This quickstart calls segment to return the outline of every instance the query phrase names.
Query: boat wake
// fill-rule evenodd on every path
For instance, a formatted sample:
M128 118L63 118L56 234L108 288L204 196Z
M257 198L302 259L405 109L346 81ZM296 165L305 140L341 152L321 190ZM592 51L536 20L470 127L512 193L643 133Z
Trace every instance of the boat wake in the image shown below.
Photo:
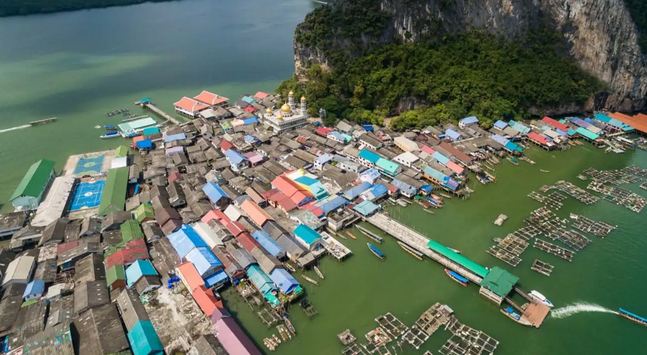
M30 123L25 125L23 125L9 128L5 129L0 129L0 133L3 133L18 130L31 127Z
M582 302L578 302L576 303L555 309L550 313L553 318L561 319L569 317L576 314L581 313L595 312L617 314L617 312L599 305L590 303Z

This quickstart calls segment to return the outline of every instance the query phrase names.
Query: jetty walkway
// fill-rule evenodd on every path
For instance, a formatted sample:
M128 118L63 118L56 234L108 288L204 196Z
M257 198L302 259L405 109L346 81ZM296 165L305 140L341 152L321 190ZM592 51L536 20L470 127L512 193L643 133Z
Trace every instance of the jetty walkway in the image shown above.
M369 223L402 242L417 250L445 267L462 275L478 285L482 282L483 277L456 262L451 260L447 255L444 255L429 248L429 244L430 240L414 230L394 220L382 213L377 213L365 219ZM461 254L453 253L457 255Z
M167 121L177 125L181 125L179 124L183 123L176 118L165 112L152 103L150 100L143 99L137 102L136 103L136 104L142 106L142 107L150 110Z

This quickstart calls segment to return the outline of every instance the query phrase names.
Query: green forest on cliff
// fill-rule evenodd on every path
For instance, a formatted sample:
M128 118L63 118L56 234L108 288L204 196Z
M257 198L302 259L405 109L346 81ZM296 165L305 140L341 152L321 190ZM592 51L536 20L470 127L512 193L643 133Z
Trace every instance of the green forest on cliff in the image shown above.
M149 2L160 2L168 0L0 0L0 16L29 15L27 14L46 13L93 8L128 5Z
M527 116L530 108L540 109L575 103L582 103L592 94L604 87L599 81L581 70L565 53L557 34L547 30L531 33L525 38L512 42L481 33L469 33L422 43L396 43L384 45L371 45L371 39L379 36L387 19L379 10L374 0L358 0L342 8L321 7L309 15L297 31L296 40L304 46L321 49L333 70L323 70L318 64L307 68L306 81L300 82L293 78L282 83L278 90L283 93L291 89L307 96L312 109L325 108L329 124L342 117L358 121L380 122L384 117L394 114L401 102L415 102L416 109L401 114L392 121L393 129L421 127L474 114L481 118L486 124L502 117ZM341 50L334 43L341 38L352 43ZM367 16L372 21L359 21Z

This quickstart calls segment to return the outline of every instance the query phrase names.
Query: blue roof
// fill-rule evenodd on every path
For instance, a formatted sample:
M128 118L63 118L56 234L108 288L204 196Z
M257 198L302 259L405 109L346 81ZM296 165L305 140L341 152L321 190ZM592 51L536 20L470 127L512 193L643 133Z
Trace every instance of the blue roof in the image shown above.
M214 286L226 283L228 279L228 276L223 269L204 279L206 288L210 288Z
M501 129L501 130L506 128L509 125L506 122L501 120L497 120L494 124L493 126L496 128Z
M442 164L445 165L450 161L450 159L441 153L437 151L433 151L435 152L432 155L432 157Z
M374 181L374 180L378 179L381 175L377 169L373 168L368 168L370 169L367 169L360 174L360 177L365 177L370 179Z
M296 178L295 181L301 184L309 186L315 184L319 183L319 180L304 175Z
M341 196L335 196L321 202L318 207L323 211L324 215L325 215L342 207L349 203L346 199Z
M370 150L366 149L361 149L358 154L359 157L368 161L372 163L375 163L381 158L380 155Z
M332 160L333 156L327 153L325 153L319 156L315 159L315 163L322 165Z
M144 355L163 354L164 350L163 346L155 329L151 321L149 320L139 320L130 330L127 335L134 355Z
M45 284L43 280L39 279L34 279L34 280L28 283L23 293L23 298L30 297L28 298L39 297L44 293L45 288Z
M146 259L137 259L134 263L127 267L125 271L127 283L128 287L132 287L141 277L148 276L157 276L159 275L152 264L150 260Z
M252 237L258 242L260 246L264 249L271 255L278 258L285 256L285 250L273 239L271 237L268 233L263 230L257 230L251 233Z
M229 149L224 152L226 158L232 165L236 165L240 164L245 160L244 156L240 154L240 153L233 149Z
M512 152L523 152L523 147L522 147L515 143L511 141L509 141L504 145L505 149L506 149Z
M257 141L256 137L248 134L243 137L243 138L246 143L251 144L255 143Z
M181 229L169 235L168 239L180 258L184 258L193 248L199 247L203 247L208 248L207 244L203 241L191 226L187 225L183 225Z
M391 183L400 190L403 194L408 195L414 195L417 193L418 189L414 186L402 181L397 179L393 179Z
M199 274L203 277L209 276L214 273L217 269L222 267L222 263L211 251L208 247L196 247L191 250L186 256L186 260L192 263L195 267Z
M380 198L386 196L388 192L388 188L383 184L375 184L375 185L365 192L363 194L364 197L370 200L375 200Z
M480 122L476 116L469 116L460 120L459 122L466 125L468 124L472 124Z
M229 197L225 191L217 184L212 182L207 182L202 188L203 191L207 196L212 203L215 204L223 198L229 198Z
M529 133L531 129L527 126L522 123L512 120L508 122L509 126L523 134L527 134Z
M361 125L363 129L367 132L374 132L374 128L372 124L363 124Z
M242 120L244 125L249 125L258 123L258 118L255 116L251 116L253 117L245 118Z
M186 139L186 134L184 133L178 133L176 134L166 135L164 138L164 142L167 143L169 143L175 141L182 140Z
M452 140L456 140L460 138L461 134L458 132L450 128L449 128L445 131L445 135L451 139Z
M353 211L354 210L363 215L366 216L370 215L379 209L379 206L372 202L368 200L365 200L358 204L353 207Z
M153 148L153 145L152 140L148 139L144 139L136 142L136 148L143 150L149 150Z
M496 134L492 134L491 137L494 141L500 144L505 146L509 141L508 139L500 135Z
M250 104L254 103L255 101L256 100L252 97L248 96L243 96L241 99L241 100Z
M311 245L317 241L321 238L320 234L308 226L303 224L300 224L294 229L293 234L301 240L307 245Z
M275 268L270 274L271 279L279 288L284 294L288 294L295 290L300 284L289 272L282 268Z
M372 186L371 183L365 182L363 182L360 184L352 187L347 190L343 193L344 198L345 198L350 201L352 201L359 196L365 191L369 189Z

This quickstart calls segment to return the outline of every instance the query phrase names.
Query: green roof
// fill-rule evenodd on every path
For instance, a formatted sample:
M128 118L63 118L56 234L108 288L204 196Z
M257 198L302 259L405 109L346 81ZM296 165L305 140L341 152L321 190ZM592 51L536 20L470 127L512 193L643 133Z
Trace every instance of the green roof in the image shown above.
M518 277L512 274L504 269L495 266L491 268L481 283L481 286L486 288L501 297L505 297L512 289L519 279Z
M375 164L376 164L376 166L380 168L386 172L391 175L396 175L400 166L396 163L384 158L379 158Z
M123 242L127 242L138 239L143 239L144 235L140 225L137 221L133 219L129 219L120 225L120 230L122 237Z
M31 166L28 170L12 195L10 201L21 196L25 196L40 197L46 188L53 173L54 162L49 160L41 160L31 165Z
M104 216L111 212L123 211L125 203L127 186L129 175L129 171L128 167L109 169L104 189L98 209L98 215Z
M460 254L454 251L434 240L429 240L428 245L429 248L434 251L449 259L453 262L465 268L471 272L479 276L484 278L488 273L488 269L483 266Z
M129 152L129 148L128 147L124 145L121 145L115 149L115 153L117 157L123 157L127 156Z
M155 218L154 211L152 205L148 203L144 203L137 207L133 212L134 215L138 222L142 222L146 220L147 219L153 219Z
M115 265L106 270L106 276L107 284L108 286L112 285L115 281L120 280L126 280L125 269L123 265Z

